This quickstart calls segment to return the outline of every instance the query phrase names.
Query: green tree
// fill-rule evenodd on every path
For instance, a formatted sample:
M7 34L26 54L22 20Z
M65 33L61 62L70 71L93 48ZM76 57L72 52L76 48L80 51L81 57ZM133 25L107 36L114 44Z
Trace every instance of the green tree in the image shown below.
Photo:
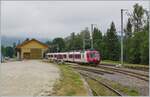
M93 35L93 45L94 49L98 50L100 53L101 53L103 49L102 48L103 44L102 43L102 35L101 31L97 28L94 28Z
M1 52L3 56L6 56L6 49L2 44L1 48Z
M58 38L60 37L56 38L51 42L53 43L52 46L54 47L53 50L55 52L61 52L65 50L65 43L63 38Z
M125 35L123 41L124 49L123 53L124 51L124 60L127 61L128 59L128 53L129 45L129 41L132 36L132 26L131 19L129 17L128 20L125 31Z
M76 38L75 32L73 32L69 35L71 36L69 36L64 39L65 41L65 46L66 44L65 50L68 51L75 50L76 45L75 47L76 43L75 45L75 36Z
M125 31L125 37L127 38L132 36L132 26L131 19L129 17L128 20Z
M140 6L137 2L134 6L133 14L132 19L132 20L134 27L134 31L137 32L141 31L143 26L143 21L144 23L143 19L144 20L143 18L144 14L144 10L142 6Z
M139 64L141 61L140 55L141 57L140 50L140 44L142 40L141 33L137 32L139 33L134 33L134 35L130 40L129 45L129 49L128 53L129 61L130 63L134 63Z
M8 57L13 58L14 52L14 51L13 47L9 46L5 48L6 52L6 55L4 56Z
M120 57L119 53L120 55L120 49L119 42L116 30L114 22L112 22L111 25L110 29L107 30L106 37L106 41L107 53L109 54L108 58L111 60L119 60L119 55Z
M73 31L71 34L71 38L69 47L71 50L75 50L75 33Z
M83 42L82 37L79 32L75 37L74 41L75 45L75 50L82 50L83 46Z
M54 51L53 50L52 46L53 47L52 41L47 41L44 43L48 45L48 51L47 49L46 53Z
M107 46L107 37L105 33L103 37L102 36L102 41L100 45L101 45L101 50L100 54L102 59L107 59L108 61L109 57L109 54Z
M146 31L142 32L142 41L140 43L140 49L141 57L140 55L141 60L141 64L148 64L149 62L149 33L147 29ZM140 32L140 34L141 34L141 33Z
M16 57L17 56L16 47L16 43L14 41L13 46L13 51L14 55L12 56Z
M90 32L87 27L85 29L80 32L81 37L82 35L82 40L83 40L85 44L82 45L85 45L85 49L90 49L91 45L90 34ZM84 48L83 47L83 49L84 49Z
M148 19L149 17L146 12L148 12L142 8L144 7L137 5L139 4L135 4L134 7L132 19L132 23L128 23L130 22L128 21L126 29L127 32L131 32L128 30L132 30L132 25L134 28L134 33L130 35L129 34L125 34L124 47L124 51L125 59L127 62L139 64L140 63L144 64L148 64L148 57L149 59L148 52L148 33L149 29L148 25ZM146 20L147 22L144 22L145 18L144 20L144 15L148 16L147 17Z

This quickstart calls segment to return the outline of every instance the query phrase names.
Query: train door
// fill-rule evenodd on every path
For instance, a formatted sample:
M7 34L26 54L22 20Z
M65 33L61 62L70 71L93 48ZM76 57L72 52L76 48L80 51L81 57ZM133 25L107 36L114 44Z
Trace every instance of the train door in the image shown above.
M84 52L81 52L81 62L85 62L85 56Z

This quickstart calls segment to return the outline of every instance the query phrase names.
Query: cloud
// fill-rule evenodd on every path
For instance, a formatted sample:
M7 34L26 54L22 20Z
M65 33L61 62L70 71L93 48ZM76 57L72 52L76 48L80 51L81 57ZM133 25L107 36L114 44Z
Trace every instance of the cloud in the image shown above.
M102 32L106 32L107 28L109 27L111 22L114 21L116 25L117 30L119 31L120 29L120 9L122 8L126 8L130 10L132 10L132 6L137 2L142 5L145 7L143 8L148 8L148 1L86 1L88 2L82 1L2 1L1 8L2 8L1 13L1 20L2 18L1 25L2 35L9 36L22 37L47 38L64 37L68 36L71 32L75 32L77 33L79 32L86 27L90 27L91 22L92 23L97 24L97 25L100 29ZM125 23L127 17L125 17Z

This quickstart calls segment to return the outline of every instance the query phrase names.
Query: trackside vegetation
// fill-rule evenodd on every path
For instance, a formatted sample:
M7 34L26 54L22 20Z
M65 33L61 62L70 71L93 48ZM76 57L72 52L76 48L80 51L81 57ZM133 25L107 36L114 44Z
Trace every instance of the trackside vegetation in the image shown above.
M62 76L61 74L61 79L57 82L56 83L53 90L54 90L54 91L53 95L60 96L87 96L88 94L85 88L82 80L81 79L80 75L72 69L72 68L65 64L61 64L57 67L59 67L61 71Z

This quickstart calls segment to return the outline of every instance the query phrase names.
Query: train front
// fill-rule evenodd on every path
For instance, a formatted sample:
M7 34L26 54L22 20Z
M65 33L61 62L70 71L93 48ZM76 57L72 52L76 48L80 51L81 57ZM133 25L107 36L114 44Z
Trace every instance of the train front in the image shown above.
M101 63L100 62L100 55L98 51L94 50L92 51L87 51L87 59L88 63L97 64Z

